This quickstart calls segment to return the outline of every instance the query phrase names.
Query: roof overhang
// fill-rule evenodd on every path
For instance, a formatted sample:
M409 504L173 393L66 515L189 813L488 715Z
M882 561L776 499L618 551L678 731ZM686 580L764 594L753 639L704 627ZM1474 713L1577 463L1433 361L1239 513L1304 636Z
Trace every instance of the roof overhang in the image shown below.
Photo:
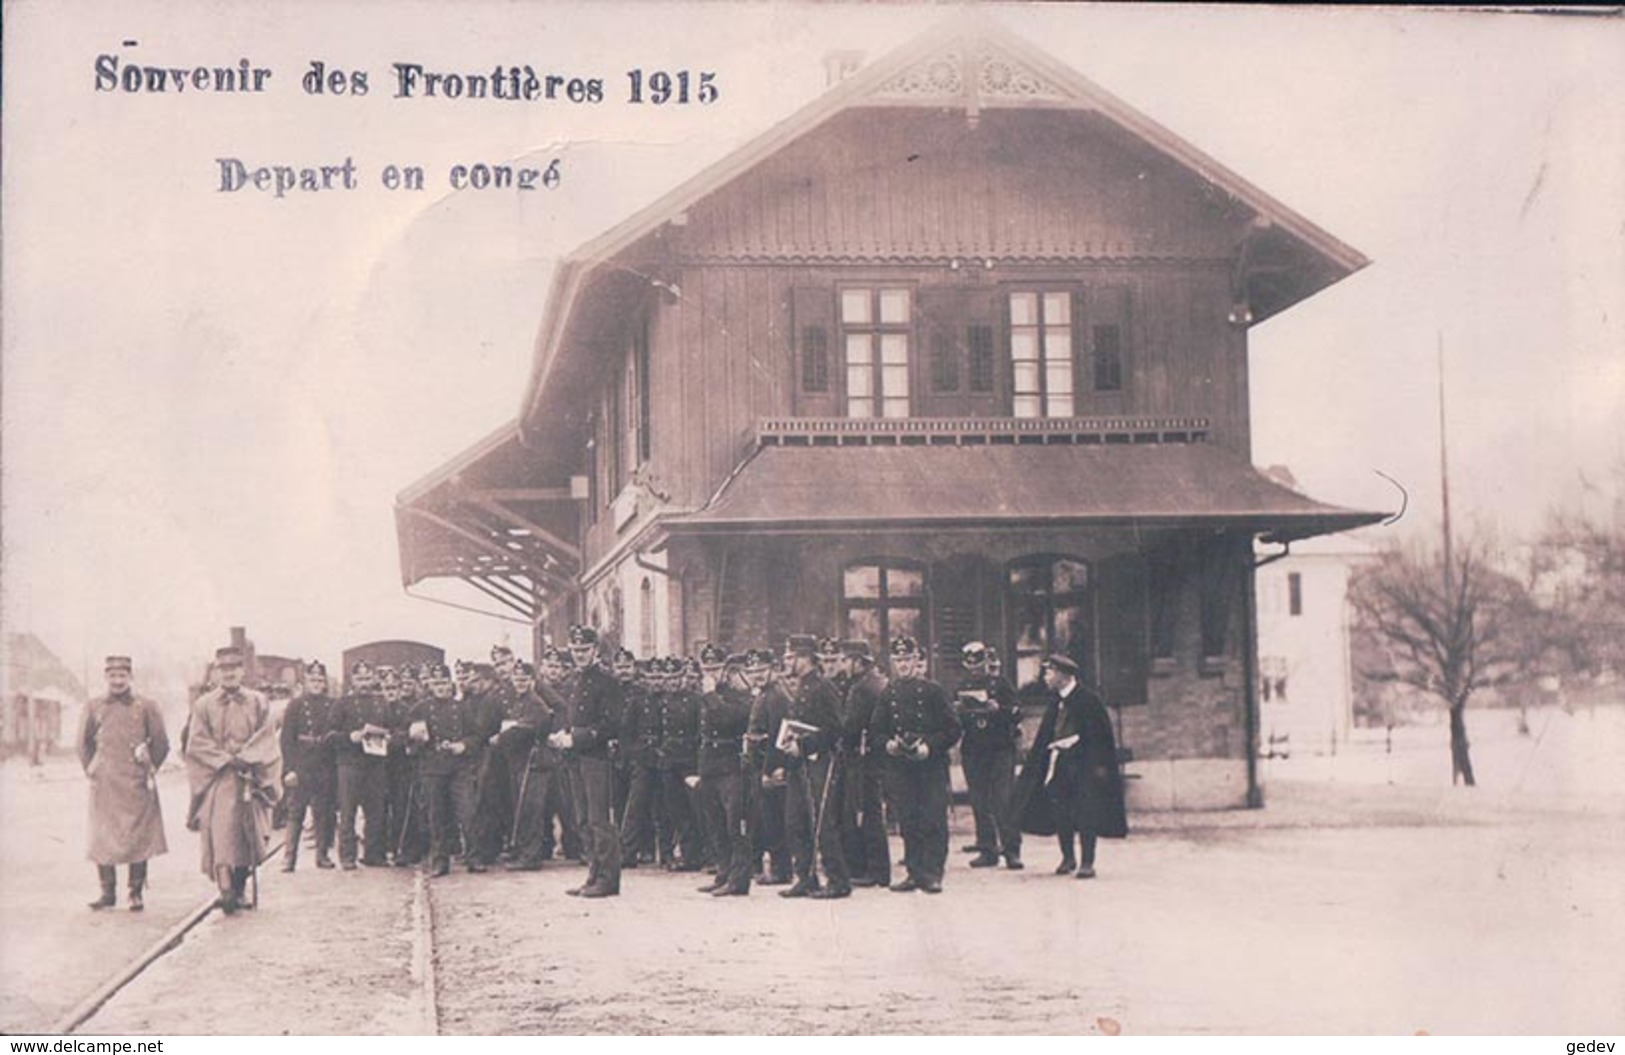
M1278 543L1337 532L1382 520L1386 514L1345 509L1321 503L1271 481L1242 458L1203 442L1181 443L1019 444L763 447L707 509L665 521L668 535L886 530L1085 528L1194 529L1243 533Z
M521 445L517 421L508 423L397 495L395 514L403 586L410 587L432 577L461 579L503 605L534 621L548 598L568 593L581 569L582 556L575 541L577 509L568 478L555 480L537 456Z

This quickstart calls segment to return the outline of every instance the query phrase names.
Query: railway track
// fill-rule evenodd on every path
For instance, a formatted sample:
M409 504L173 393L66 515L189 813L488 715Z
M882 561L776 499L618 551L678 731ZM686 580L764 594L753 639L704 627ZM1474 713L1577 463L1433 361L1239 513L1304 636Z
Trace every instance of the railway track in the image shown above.
M188 911L170 929L122 966L50 1026L50 1034L97 1033L99 1017L125 991L171 954L186 946L186 939L217 914L218 903L211 896ZM433 899L425 870L415 870L411 878L410 901L407 912L410 930L410 953L408 968L410 976L409 1021L402 1023L405 1032L420 1035L437 1035L440 1025L438 981L436 975L435 918ZM279 841L262 860L262 868L281 853L282 845ZM266 994L268 998L275 999L277 994ZM110 1026L107 1032L120 1032Z

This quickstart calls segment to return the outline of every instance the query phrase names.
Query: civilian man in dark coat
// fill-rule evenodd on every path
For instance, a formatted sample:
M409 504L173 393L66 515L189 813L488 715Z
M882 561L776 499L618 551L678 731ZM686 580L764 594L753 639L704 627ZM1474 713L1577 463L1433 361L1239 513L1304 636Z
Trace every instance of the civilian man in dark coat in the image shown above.
M1056 875L1074 871L1079 879L1094 878L1097 838L1125 838L1127 825L1115 740L1106 708L1098 697L1079 683L1077 664L1069 657L1056 653L1043 663L1044 684L1052 695L1018 782L1017 794L1023 831L1033 834L1056 834L1063 857ZM1080 853L1074 854L1074 836Z
M132 662L128 656L108 656L104 664L109 693L86 704L78 739L78 753L83 768L91 783L88 857L97 865L101 896L89 905L96 911L116 904L116 865L128 864L129 910L142 912L148 860L167 851L155 774L170 751L161 711L152 700L135 695L132 688Z
M327 671L324 665L317 660L305 667L303 693L287 705L279 738L284 762L283 775L288 824L282 869L285 873L295 871L307 809L315 835L318 868L329 869L335 867L330 855L335 838L336 782L334 744L338 736L335 725L337 704L328 693Z
M965 733L960 748L961 762L974 816L976 857L969 864L974 868L997 866L1002 852L1010 869L1021 870L1021 831L1013 809L1016 750L1021 713L1013 687L1005 679L987 673L987 647L975 640L962 647L962 663L966 672L956 693L956 706Z
M896 893L917 890L940 894L948 848L948 751L960 740L961 728L943 687L923 677L924 655L916 639L904 635L893 640L891 649L893 677L876 708L870 730L870 742L881 746L889 760L885 780L886 790L903 837L906 878L890 887Z

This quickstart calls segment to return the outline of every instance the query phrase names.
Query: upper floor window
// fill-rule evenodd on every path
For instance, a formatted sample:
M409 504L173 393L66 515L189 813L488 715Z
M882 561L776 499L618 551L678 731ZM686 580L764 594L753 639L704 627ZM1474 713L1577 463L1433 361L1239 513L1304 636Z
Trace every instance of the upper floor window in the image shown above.
M852 287L841 290L839 301L841 330L843 335L846 391L846 416L854 418L906 418L910 411L909 372L912 294L908 288L884 287Z
M1289 606L1289 615L1294 616L1301 616L1303 612L1302 574L1297 572L1290 572L1287 578Z
M1016 418L1072 417L1075 409L1074 391L1072 298L1070 292L1018 290L1009 293L1010 348L1012 367L1012 413Z

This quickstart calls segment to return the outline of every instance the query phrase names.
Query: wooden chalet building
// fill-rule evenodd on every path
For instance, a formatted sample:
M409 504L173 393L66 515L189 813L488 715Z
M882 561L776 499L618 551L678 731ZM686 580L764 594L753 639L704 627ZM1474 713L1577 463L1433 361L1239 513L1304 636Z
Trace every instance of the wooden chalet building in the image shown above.
M998 644L1016 681L1032 682L1046 652L1069 652L1119 713L1139 805L1199 809L1258 803L1255 623L1251 605L1254 541L1286 542L1371 522L1378 516L1327 506L1268 480L1250 465L1247 329L1366 265L1366 258L1040 50L991 25L958 23L852 75L782 123L563 260L555 273L519 418L403 493L396 506L404 583L455 576L532 618L541 639L585 618L640 654L778 642L795 630L886 641L910 633L931 645L935 675L952 683L959 645L975 638Z

